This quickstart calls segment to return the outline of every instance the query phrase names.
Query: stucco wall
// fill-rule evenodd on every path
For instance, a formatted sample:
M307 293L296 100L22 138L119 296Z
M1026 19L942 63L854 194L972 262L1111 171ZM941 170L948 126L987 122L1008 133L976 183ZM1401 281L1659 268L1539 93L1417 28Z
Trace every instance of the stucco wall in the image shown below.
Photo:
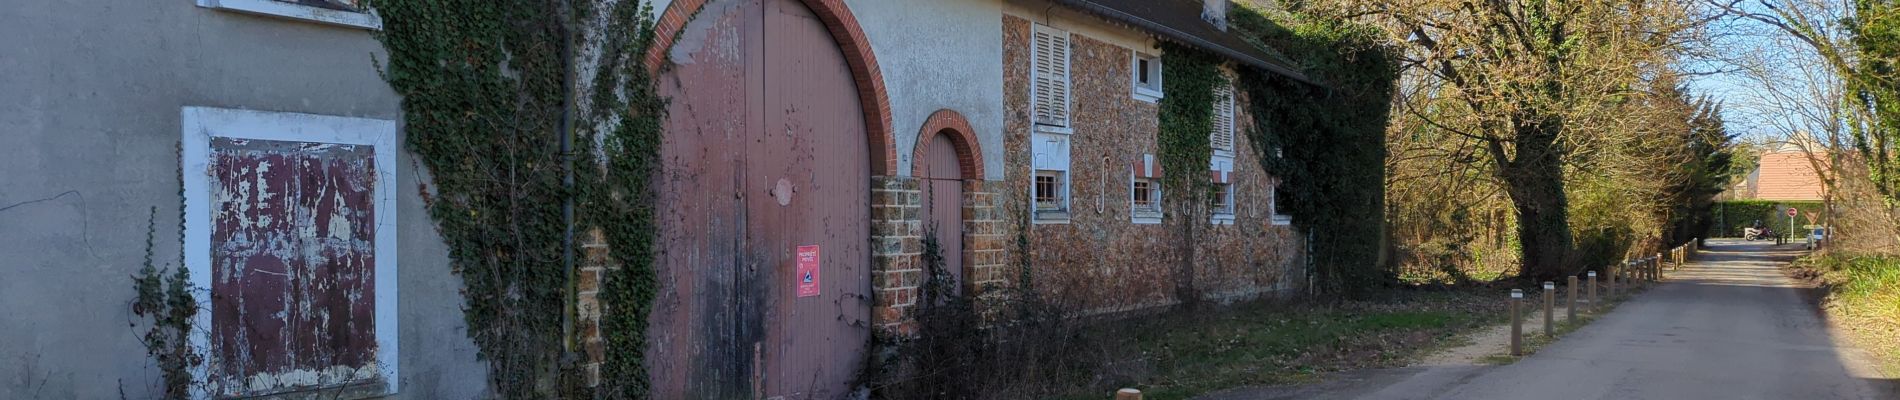
M129 278L141 265L149 209L158 207L156 259L175 265L180 253L179 112L184 105L250 109L399 120L398 98L374 72L371 59L382 51L368 31L200 8L190 0L136 1L78 0L19 2L0 9L0 77L0 157L0 266L0 398L120 398L153 398L157 374L131 328L128 306L133 294ZM458 278L448 271L446 247L437 236L415 187L423 177L406 151L397 159L401 305L401 398L468 399L484 392L485 370L464 330Z
M1002 3L994 0L847 0L846 4L856 16L877 58L890 101L899 175L909 175L919 131L931 113L941 109L956 110L967 119L980 143L986 180L997 180L1002 163L1002 51L997 45Z

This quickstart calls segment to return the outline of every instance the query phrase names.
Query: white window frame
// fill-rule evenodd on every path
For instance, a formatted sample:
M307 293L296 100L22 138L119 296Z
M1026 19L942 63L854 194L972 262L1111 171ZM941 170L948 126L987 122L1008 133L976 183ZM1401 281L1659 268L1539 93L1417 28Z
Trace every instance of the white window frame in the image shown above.
M1235 157L1238 144L1236 129L1235 93L1231 82L1223 78L1223 82L1215 88L1216 104L1210 106L1214 109L1212 129L1210 133L1210 145L1215 156ZM1228 142L1225 148L1220 147L1217 138L1224 134Z
M1033 222L1038 224L1055 223L1060 224L1069 222L1071 218L1071 174L1065 170L1035 169L1032 174L1030 181L1030 210ZM1051 210L1043 210L1038 203L1036 186L1038 178L1047 175L1055 175L1056 190L1054 194L1059 204L1058 208Z
M1163 74L1163 65L1160 57L1136 51L1134 51L1131 62L1131 76L1132 96L1138 100L1151 103L1155 103L1164 97ZM1142 82L1143 78L1140 63L1145 60L1150 63L1150 83L1145 86Z
M1225 195L1227 202L1227 207L1223 210L1209 207L1210 223L1217 225L1233 224L1236 219L1236 214L1238 197L1237 188L1238 181L1235 177L1234 171L1235 163L1233 157L1216 155L1211 158L1209 170L1214 173L1219 173L1227 175ZM1209 183L1215 185L1220 185L1223 183Z
M1073 118L1071 109L1073 94L1071 61L1072 57L1072 35L1066 31L1038 23L1033 25L1030 39L1031 59L1028 113L1032 127L1029 189L1031 221L1035 224L1061 224L1069 222L1073 214L1072 178L1070 153ZM1064 47L1061 62L1064 78L1059 84L1063 87L1062 106L1062 117L1059 124L1045 124L1038 121L1037 106L1037 82L1040 77L1034 65L1042 54L1038 51L1037 35L1059 36ZM1046 171L1061 174L1057 194L1062 204L1059 210L1045 211L1037 209L1035 195L1036 176Z
M1073 92L1073 72L1071 62L1072 58L1073 38L1070 32L1039 23L1032 25L1032 32L1029 45L1031 51L1029 85L1029 113L1031 125L1039 132L1070 133L1070 128L1073 124L1072 106ZM1044 124L1038 121L1036 88L1039 75L1034 65L1038 57L1042 56L1037 50L1036 37L1039 33L1062 37L1063 45L1070 48L1064 52L1061 62L1064 75L1061 84L1064 88L1062 100L1063 117L1059 124Z
M1216 193L1225 200L1225 207L1215 207L1211 200L1209 206L1210 216L1210 223L1216 225L1229 225L1234 223L1236 219L1237 200L1236 187L1236 183L1230 182L1228 183L1209 183L1214 187L1224 189L1214 193Z
M196 4L201 7L308 21L323 24L377 30L382 29L382 19L372 10L366 9L360 12L345 11L272 0L196 0Z
M1281 185L1285 185L1283 181L1275 181L1268 192L1269 198L1268 204L1270 212L1269 220L1271 225L1290 225L1293 217L1289 214L1284 214L1282 210L1278 207L1278 202L1280 193L1279 190Z
M211 141L213 137L365 145L373 147L377 178L374 190L376 235L375 243L374 322L377 347L375 364L385 384L384 394L396 394L399 386L399 267L396 191L400 184L397 177L398 132L394 121L346 117L203 107L184 107L181 112L182 130L181 169L185 204L184 227L184 262L190 273L190 283L200 289L192 294L199 305L211 305L212 264L210 246L212 215ZM201 310L194 318L194 324L205 329L194 330L188 339L195 348L208 349L212 313ZM209 378L206 362L192 369L195 380L203 383ZM201 386L193 388L192 398L206 398L212 395Z
M1165 214L1162 204L1164 192L1161 186L1161 179L1136 177L1131 174L1129 182L1129 205L1131 222L1135 224L1160 224ZM1142 209L1136 202L1136 194L1141 190L1137 185L1144 182L1150 185L1148 189L1151 203L1150 209Z

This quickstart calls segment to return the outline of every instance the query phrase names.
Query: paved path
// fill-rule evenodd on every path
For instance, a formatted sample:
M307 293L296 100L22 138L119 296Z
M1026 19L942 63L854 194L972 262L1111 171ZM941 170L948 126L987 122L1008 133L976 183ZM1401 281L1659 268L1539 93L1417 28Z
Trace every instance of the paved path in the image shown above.
M1668 281L1626 302L1607 315L1523 360L1504 366L1434 366L1344 373L1326 383L1297 387L1244 388L1212 394L1202 399L1772 399L1900 399L1900 383L1880 376L1864 353L1841 342L1807 298L1809 291L1784 275L1779 268L1798 254L1798 245L1774 246L1736 241L1710 241L1710 247L1686 268L1668 273Z

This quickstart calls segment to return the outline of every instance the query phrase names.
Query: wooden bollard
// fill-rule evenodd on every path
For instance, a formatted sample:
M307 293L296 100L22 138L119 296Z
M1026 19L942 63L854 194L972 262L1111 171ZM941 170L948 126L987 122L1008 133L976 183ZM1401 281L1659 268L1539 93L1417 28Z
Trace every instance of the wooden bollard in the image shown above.
M1554 313L1555 287L1553 282L1547 281L1543 283L1544 329L1546 336L1554 336Z
M1629 269L1627 265L1619 266L1615 265L1605 266L1608 270L1606 281L1608 296L1614 297L1618 291L1618 287L1617 282L1620 275L1625 273ZM1594 303L1594 294L1592 300Z
M1575 322L1577 310L1578 279L1575 275L1567 276L1567 322Z
M1600 305L1599 297L1597 291L1597 271L1588 271L1588 294L1589 300L1593 309L1599 309Z
M1663 265L1663 254L1658 252L1657 259L1657 264L1653 268L1659 272L1666 265Z
M1142 400L1142 394L1139 390L1131 388L1124 388L1117 391L1114 398L1116 400Z
M1512 322L1511 331L1511 354L1514 356L1522 356L1522 318L1520 310L1520 305L1524 292L1520 289L1512 289L1509 307Z

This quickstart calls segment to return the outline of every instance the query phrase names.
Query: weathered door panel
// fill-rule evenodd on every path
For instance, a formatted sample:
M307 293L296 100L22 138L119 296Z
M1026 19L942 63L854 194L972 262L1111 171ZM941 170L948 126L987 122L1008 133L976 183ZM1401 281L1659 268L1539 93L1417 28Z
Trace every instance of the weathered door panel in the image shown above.
M213 138L211 143L213 176L212 283L210 346L217 364L210 367L216 395L259 395L324 386L366 382L377 376L374 306L376 166L372 147L363 146L268 140Z
M660 288L650 320L648 359L657 398L733 399L754 397L764 322L765 282L758 277L756 265L746 257L745 197L753 195L742 190L746 152L752 131L758 129L759 56L762 51L761 7L757 0L728 0L708 3L683 34L670 56L675 65L660 77L661 92L671 100L661 149L663 166L658 199L662 262L658 269Z
M796 0L767 0L765 14L765 124L748 152L754 193L765 193L750 202L752 250L760 253L762 265L770 268L774 306L768 309L765 393L767 397L832 399L843 396L863 357L869 334L869 157L856 89L843 55L820 20ZM809 297L797 296L796 248L813 245L820 246L820 295Z
M657 398L837 398L843 396L862 359L869 330L869 155L854 85L841 51L815 16L794 0L713 0L689 23L668 55L673 64L660 77L662 94L671 99L662 150L664 174L660 190L662 250L661 289L651 321L649 359ZM820 246L819 295L798 298L795 269L798 246Z
M964 282L963 243L962 176L958 158L953 144L949 136L944 134L931 134L925 148L924 159L912 161L924 164L921 188L926 192L922 194L924 213L928 215L926 232L934 227L946 271L956 284L952 286L953 290L960 291Z

